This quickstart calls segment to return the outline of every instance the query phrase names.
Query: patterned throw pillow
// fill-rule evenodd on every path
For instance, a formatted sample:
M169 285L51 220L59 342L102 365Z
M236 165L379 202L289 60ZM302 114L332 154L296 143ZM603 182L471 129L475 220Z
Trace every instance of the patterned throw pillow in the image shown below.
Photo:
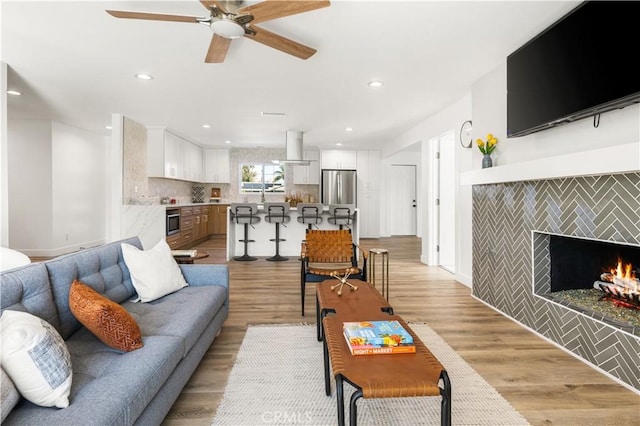
M124 307L112 301L78 280L74 280L70 288L69 301L70 310L78 320L81 323L105 344L116 349L127 352L143 347L141 332L139 327L135 320Z
M68 406L72 379L72 371L71 358L65 343L60 335L51 324L29 313L10 310L4 310L0 319L0 333L2 342L1 361L2 367L11 379L22 396L33 403L42 406L64 408Z

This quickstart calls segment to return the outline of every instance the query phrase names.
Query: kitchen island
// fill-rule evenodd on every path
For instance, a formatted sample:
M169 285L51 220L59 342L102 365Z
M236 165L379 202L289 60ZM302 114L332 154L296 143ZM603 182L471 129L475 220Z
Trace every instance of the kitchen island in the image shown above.
M270 240L275 238L275 225L264 221L265 213L262 205L258 205L258 215L261 221L248 228L248 238L256 241L248 244L248 253L252 256L267 257L275 255L276 243ZM299 214L295 207L291 207L289 214L290 221L280 228L280 255L291 257L293 261L301 254L301 242L305 239L305 235L308 225L297 222ZM227 237L227 261L231 260L235 256L241 256L244 252L244 244L238 240L243 240L244 232L244 225L234 223L230 208L227 211L228 228ZM339 225L333 225L328 222L329 214L328 207L324 207L321 224L313 225L313 229L330 230L339 230ZM350 228L352 232L354 243L359 244L359 229L358 222L360 209L356 208Z

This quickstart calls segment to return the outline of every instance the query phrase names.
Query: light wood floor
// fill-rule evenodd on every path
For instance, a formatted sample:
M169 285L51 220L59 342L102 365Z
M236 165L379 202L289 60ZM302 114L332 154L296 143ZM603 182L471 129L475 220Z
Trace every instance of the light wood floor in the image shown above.
M441 336L486 380L493 386L522 414L534 425L640 425L640 396L613 381L606 376L520 326L472 297L469 288L455 281L450 274L439 268L425 266L419 262L421 240L412 236L361 240L361 248L382 247L390 250L390 301L396 312L406 320L425 322ZM309 285L306 292L306 317L300 316L299 263L295 256L286 262L268 262L263 259L252 262L229 262L230 278L230 315L223 328L165 420L164 425L210 425L224 391L227 378L248 325L268 323L315 323L315 286ZM212 254L198 263L225 263L224 239L213 239L194 247ZM319 391L318 398L324 398L323 392Z

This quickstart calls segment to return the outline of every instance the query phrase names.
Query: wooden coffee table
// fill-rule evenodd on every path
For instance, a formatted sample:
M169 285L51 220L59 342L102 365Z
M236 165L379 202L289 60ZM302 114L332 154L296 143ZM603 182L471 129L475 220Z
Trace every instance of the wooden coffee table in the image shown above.
M330 313L336 314L339 308L341 316L345 322L350 314L354 312L354 317L350 320L362 320L364 315L377 315L382 312L388 314L393 314L393 309L386 299L380 294L372 284L364 281L353 279L347 280L352 284L358 287L357 291L344 287L342 295L338 295L336 291L330 289L339 282L335 279L328 279L316 285L316 312L317 340L322 342L322 321L325 316Z
M206 252L198 251L195 257L187 256L174 256L174 258L178 264L193 264L195 260L203 259L209 257L209 254Z
M366 355L352 356L342 332L344 318L338 314L325 316L323 320L324 335L323 344L325 368L325 388L330 390L328 365L330 361L336 385L338 420L339 426L345 426L343 381L346 381L356 388L350 399L350 425L355 426L357 422L357 399L362 398L416 397L423 396L441 396L441 426L451 426L451 385L446 370L400 316L379 313L373 318L368 314L360 316L359 320L397 320L413 336L416 347L416 354Z

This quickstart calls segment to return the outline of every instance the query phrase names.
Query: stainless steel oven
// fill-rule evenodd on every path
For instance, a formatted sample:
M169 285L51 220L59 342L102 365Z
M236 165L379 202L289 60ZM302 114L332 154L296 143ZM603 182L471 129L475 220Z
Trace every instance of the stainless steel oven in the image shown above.
M166 209L166 234L167 236L175 234L180 232L180 211L179 207L174 209Z

